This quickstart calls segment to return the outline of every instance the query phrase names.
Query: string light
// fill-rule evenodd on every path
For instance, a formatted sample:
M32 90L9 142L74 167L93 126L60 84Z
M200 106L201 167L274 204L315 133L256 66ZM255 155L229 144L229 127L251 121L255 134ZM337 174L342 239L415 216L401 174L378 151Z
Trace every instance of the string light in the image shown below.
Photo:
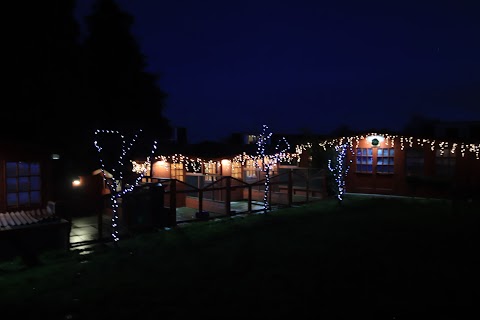
M111 167L112 179L107 179L106 173L105 163L102 157L102 148L95 138L94 144L99 154L100 166L104 182L110 190L110 196L112 211L112 216L111 221L112 231L111 235L115 244L120 240L118 228L119 227L118 220L119 220L118 213L119 206L118 201L124 194L133 190L134 186L138 185L144 175L150 168L150 159L148 156L146 162L141 166L136 168L140 174L132 185L123 189L122 188L121 184L123 180L123 172L125 167L123 162L127 153L135 143L138 135L143 130L139 130L139 133L134 134L130 142L127 144L125 137L119 131L111 130L95 130L95 136L102 134L112 134L119 135L122 141L121 148L121 153L115 167L115 165ZM156 142L155 140L152 150L152 156L156 147ZM118 173L118 180L116 176Z
M336 160L334 166L332 166L332 162L330 158L328 161L328 166L329 170L333 173L337 189L337 197L340 202L343 200L343 195L346 191L345 184L345 180L347 176L352 160L346 162L347 152L349 148L353 155L353 151L348 143L344 143L339 145L335 146L336 156Z
M257 155L261 156L262 162L262 171L265 172L265 180L264 187L265 185L264 194L264 212L266 213L269 208L270 210L270 205L268 199L268 195L270 187L270 179L271 161L265 156L266 152L265 148L269 141L272 135L267 125L263 125L261 134L259 136L257 142ZM257 160L256 164L260 163Z
M295 145L295 153L279 152L273 155L251 155L243 153L232 158L231 161L245 165L247 160L252 160L260 166L260 162L266 157L274 163L281 162L290 164L294 164L300 161L302 153L307 150L313 148L313 144L309 142L308 143ZM384 136L386 145L395 146L395 141L398 140L400 144L400 148L404 150L406 142L410 148L418 147L422 147L427 143L433 152L435 148L444 149L448 145L448 141L440 141L423 138L417 138L386 134L370 133L366 136L375 135ZM187 172L193 172L197 173L201 172L201 168L212 161L211 159L193 158L179 154L171 156L160 155L153 158L153 161L161 161L179 163L183 164ZM366 137L365 135L352 136L329 139L317 143L324 151L328 148L333 148L337 145L345 143L351 146L358 148L360 141ZM480 144L468 144L457 142L452 144L452 151L460 145L462 157L468 152L472 153L478 160L480 153ZM142 166L149 165L146 161L142 162L131 161L133 168L132 172L140 173L145 170Z
M400 148L404 150L406 142L410 148L418 147L422 147L427 143L433 152L436 148L443 149L448 145L448 141L440 141L421 138L406 137L388 134L368 133L370 134L344 137L329 139L318 142L318 146L326 150L345 143L350 146L354 146L358 148L360 141L367 136L375 135L384 137L385 144L389 145L393 148L397 139L400 144ZM313 144L309 142L296 145L294 153L289 153L284 150L278 152L278 147L276 153L272 155L251 155L243 153L231 158L232 164L236 165L240 164L244 166L248 160L252 160L256 167L260 168L265 160L273 166L278 163L291 164L298 164L304 151L313 148ZM179 154L171 156L160 155L153 158L153 162L160 161L178 163L182 163L186 172L201 173L203 168L207 167L212 161L217 162L211 159L193 158ZM476 159L480 159L480 144L476 145L477 144L453 143L451 152L455 152L456 148L460 144L460 151L463 158L467 152L473 153ZM135 161L131 161L133 167L132 171L140 174L148 169L144 167L150 165L150 161L139 162ZM286 142L288 147L290 147L285 138L281 140Z
M186 172L195 173L201 173L202 168L208 168L211 163L218 165L218 161L212 159L192 158L179 154L175 156L158 155L153 158L153 162L160 162L164 163L164 167L168 169L167 163L183 164ZM264 155L273 166L279 163L292 165L296 164L300 161L301 155L297 153L290 153L283 150L272 155ZM251 160L257 163L257 167L260 167L263 160L261 155L250 155L243 153L234 157L231 160L234 165L240 164L244 166L247 160ZM151 165L150 161L139 161L131 160L132 168L132 172L140 174L146 170Z
M407 143L410 148L418 147L416 146L422 147L426 144L429 144L431 150L433 151L437 148L447 148L449 143L455 143L455 145L459 145L464 147L465 152L469 152L475 155L476 159L479 159L480 149L480 144L467 144L460 142L439 141L434 139L420 138L409 137L387 134L370 133L366 135L367 136L377 135L385 137L385 144L394 147L395 145L395 141L399 141L401 150L404 150ZM351 146L355 145L357 149L361 140L366 139L364 135L357 135L355 136L344 137L328 139L319 142L316 144L325 150L346 142ZM298 145L294 148L299 156L303 151L310 149L312 145L310 142L305 144ZM453 150L453 144L452 145Z
M257 155L249 155L244 152L231 158L232 166L245 166L248 162L252 163L256 168L260 168L266 173L266 191L264 199L264 209L269 207L267 195L270 186L269 173L278 163L287 164L298 164L302 156L303 152L313 148L314 144L309 142L296 145L294 153L289 153L285 151L291 147L284 136L279 142L275 148L275 153L271 155L266 154L265 149L268 140L272 135L267 126L263 126L262 134L257 139ZM458 148L463 158L468 152L474 155L477 160L480 159L480 144L469 144L457 142L441 141L433 139L408 137L388 134L370 133L366 135L347 136L323 140L316 144L325 151L329 148L335 148L342 145L347 145L350 149L354 146L358 148L361 140L366 139L367 136L380 136L384 137L384 143L394 148L396 141L400 144L400 149L403 150L407 147L411 148L428 146L432 152L437 148L442 155L451 143L450 153L455 153ZM220 162L212 159L192 158L179 154L171 156L160 155L152 158L154 162L161 161L174 163L174 166L179 163L183 164L186 172L202 173L202 168L205 168L205 173L208 173L212 164L216 167ZM141 162L132 161L133 172L141 174L146 171L148 172L151 164L149 158L147 161ZM280 150L280 143L286 143L286 148Z

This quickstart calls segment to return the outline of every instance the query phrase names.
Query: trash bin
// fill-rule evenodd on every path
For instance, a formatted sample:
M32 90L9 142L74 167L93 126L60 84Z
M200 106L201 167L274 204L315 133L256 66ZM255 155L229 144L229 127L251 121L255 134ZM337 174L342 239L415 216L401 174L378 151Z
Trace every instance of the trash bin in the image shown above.
M158 183L146 183L134 187L132 191L122 196L122 203L125 222L130 229L139 231L165 227L167 226L167 209L164 208L164 188L162 184Z

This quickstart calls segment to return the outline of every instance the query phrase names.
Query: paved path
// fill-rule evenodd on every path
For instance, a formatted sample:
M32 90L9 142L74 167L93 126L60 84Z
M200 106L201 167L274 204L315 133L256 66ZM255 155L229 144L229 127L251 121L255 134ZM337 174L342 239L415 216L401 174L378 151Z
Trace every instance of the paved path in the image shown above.
M84 217L72 217L72 225L70 235L70 246L73 248L82 248L86 246L91 246L92 242L98 241L100 239L98 218L97 216L88 216ZM182 208L177 208L177 223L188 222L198 220L195 216L196 209L184 207ZM110 215L103 214L102 219L102 238L108 240L110 239L111 225L111 220ZM239 213L243 213L247 212L248 206L247 202L243 201L236 201L231 203L231 209ZM258 211L263 209L263 204L259 203L252 203L252 211ZM129 233L126 229L127 228L120 228L119 232L121 236ZM209 217L214 218L225 216L225 215L211 213Z

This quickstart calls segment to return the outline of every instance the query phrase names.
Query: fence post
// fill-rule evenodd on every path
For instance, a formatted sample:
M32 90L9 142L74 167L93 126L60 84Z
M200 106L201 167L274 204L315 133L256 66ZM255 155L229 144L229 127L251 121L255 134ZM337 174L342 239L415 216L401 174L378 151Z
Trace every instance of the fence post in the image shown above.
M201 215L203 211L203 189L199 189L198 192L198 210Z
M248 212L251 213L252 211L252 187L249 183L248 188Z
M291 207L293 202L293 172L291 168L288 172L288 186L287 195L288 207Z
M328 196L327 183L325 170L322 170L322 181L323 191L322 198L327 198Z
M270 211L271 211L272 205L272 185L269 181L269 185L268 202L268 208L266 208Z
M225 208L227 216L232 214L231 209L231 177L229 176L227 176L223 178L227 179L226 180L226 187L225 204Z
M98 233L97 235L98 239L96 240L102 241L103 237L103 209L102 209L98 212L97 213L97 221ZM122 212L122 222L126 221L124 219L123 210ZM103 199L102 200L103 202Z
M168 215L167 222L168 226L175 226L176 224L176 179L170 179L170 209Z
M309 182L310 178L309 171L310 171L307 167L306 183L306 201L308 204L309 200L309 191L310 193L309 186Z

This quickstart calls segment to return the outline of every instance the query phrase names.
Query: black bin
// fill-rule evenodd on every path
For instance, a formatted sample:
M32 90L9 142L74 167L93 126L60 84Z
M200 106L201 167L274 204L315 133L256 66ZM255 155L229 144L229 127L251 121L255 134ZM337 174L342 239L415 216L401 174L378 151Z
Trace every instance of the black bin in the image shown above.
M147 230L157 228L162 228L168 226L167 213L168 215L168 209L164 208L164 188L162 184L158 183L146 183L134 187L132 191L125 194L122 198L122 203L124 218L128 227L133 230Z

